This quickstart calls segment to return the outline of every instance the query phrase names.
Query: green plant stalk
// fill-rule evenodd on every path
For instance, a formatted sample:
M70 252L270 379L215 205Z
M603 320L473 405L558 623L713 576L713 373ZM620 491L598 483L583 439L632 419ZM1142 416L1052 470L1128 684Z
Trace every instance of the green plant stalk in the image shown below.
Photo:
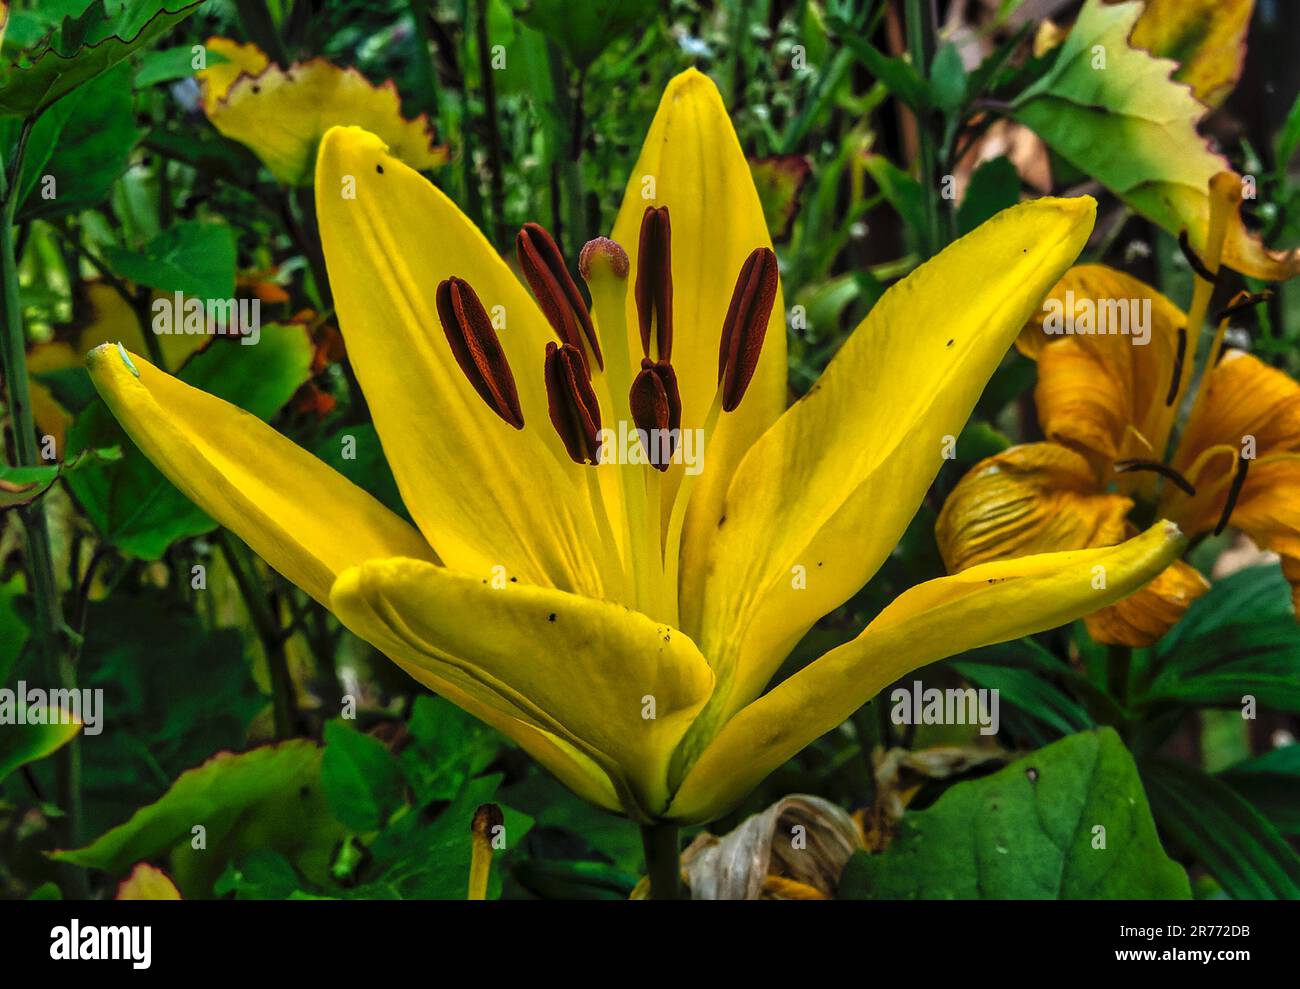
M562 51L554 41L547 41L547 48L553 91L553 115L558 126L556 160L564 191L564 212L566 231L553 231L559 241L569 247L566 256L575 259L589 238L586 228L582 181L579 157L582 144L580 131L581 123L569 93L569 76Z
M931 114L917 112L916 117L919 148L920 181L923 189L923 206L926 224L925 239L925 250L927 257L938 253L947 244L943 234L942 205L938 180L937 143L932 128ZM905 0L906 28L908 47L913 65L922 78L928 79L935 48L935 16L933 0Z
M680 833L678 825L667 823L641 825L641 835L650 887L649 899L673 900L682 898L680 875Z
M31 406L25 336L23 329L14 230L24 158L34 119L23 123L13 158L11 175L0 168L0 195L4 195L0 231L0 289L3 293L0 334L7 402L18 466L40 466ZM65 690L77 689L71 637L65 623L54 570L53 556L43 498L38 498L20 509L26 540L28 574L37 620L35 636L49 679ZM80 738L76 738L55 755L57 800L64 813L63 839L68 847L79 847L82 815ZM74 899L88 895L84 872L71 866L62 871L67 894Z
M216 540L221 547L263 646L272 688L272 707L275 736L278 741L293 737L297 711L294 687L285 649L285 634L257 585L255 573L247 549L223 527L217 531Z
M484 101L483 126L487 141L487 154L489 173L489 192L491 203L493 239L499 248L505 243L505 202L502 145L500 132L496 90L488 30L488 12L489 0L478 0L475 21L475 30L481 87Z

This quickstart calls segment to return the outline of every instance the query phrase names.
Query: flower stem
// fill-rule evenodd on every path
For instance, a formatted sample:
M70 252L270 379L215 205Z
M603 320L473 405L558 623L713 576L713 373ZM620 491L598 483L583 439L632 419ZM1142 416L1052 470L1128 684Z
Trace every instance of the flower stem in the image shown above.
M0 227L0 293L3 297L0 307L0 343L8 411L14 436L15 459L18 466L41 466L30 399L25 336L23 329L14 234L26 148L34 121L30 119L23 122L9 173L0 168L0 195L4 195ZM38 498L19 509L26 537L27 575L35 609L34 637L45 665L45 675L61 689L69 691L77 689L70 632L65 623L55 575L48 524L43 500ZM54 756L58 802L64 813L63 840L68 848L79 846L81 821L81 764L80 739L75 739ZM87 894L84 872L71 867L64 874L66 896L83 899Z
M917 113L919 148L920 182L922 186L926 244L924 249L928 257L937 254L946 244L943 211L937 172L937 148L931 115L927 113ZM924 78L928 78L935 47L936 34L934 0L905 0L906 28L909 53L916 72Z
M678 825L667 823L641 825L641 834L650 886L649 899L682 899L680 874L679 831Z

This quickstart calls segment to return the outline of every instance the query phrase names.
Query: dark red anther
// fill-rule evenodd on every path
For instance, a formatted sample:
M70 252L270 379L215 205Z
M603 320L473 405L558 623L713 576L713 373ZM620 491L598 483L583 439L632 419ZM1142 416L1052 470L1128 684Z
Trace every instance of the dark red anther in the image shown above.
M646 207L641 226L634 293L637 308L643 355L651 356L650 340L652 328L655 332L656 348L653 356L663 362L671 359L673 331L673 292L671 266L671 230L668 207Z
M584 358L578 348L566 343L558 346L553 342L547 343L545 365L545 381L551 422L562 440L570 458L576 463L596 463L599 456L599 436L601 421L599 406L588 376Z
M512 373L488 314L472 287L462 279L454 276L441 282L436 289L436 306L440 321L456 362L475 390L493 412L516 429L523 429L524 420Z
M720 344L718 380L723 390L723 410L730 413L739 405L757 366L769 320L775 302L778 285L778 265L775 253L769 248L757 248L751 253L742 266L724 322Z
M516 238L517 255L524 274L545 316L562 341L575 347L581 354L585 342L598 366L603 369L603 358L593 323L586 302L566 267L558 245L546 230L538 224L529 222L521 229Z
M667 471L680 435L682 405L675 371L667 361L654 362L648 359L642 359L641 370L634 379L629 396L631 414L635 425L643 435L642 442L651 464L661 471Z

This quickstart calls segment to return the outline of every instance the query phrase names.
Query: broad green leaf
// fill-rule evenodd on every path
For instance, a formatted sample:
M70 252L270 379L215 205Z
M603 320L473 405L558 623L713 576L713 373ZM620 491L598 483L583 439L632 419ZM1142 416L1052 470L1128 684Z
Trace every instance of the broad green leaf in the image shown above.
M963 235L971 231L997 213L1019 202L1020 194L1020 176L1013 163L1005 156L1000 156L983 163L974 171L962 202L957 211L958 234Z
M22 765L42 759L56 751L72 740L81 730L82 724L60 709L45 705L40 705L33 709L29 709L24 723L7 722L0 724L0 781ZM32 723L37 721L57 723Z
M1205 110L1187 87L1169 79L1176 64L1129 45L1128 38L1143 7L1138 1L1110 4L1087 0L1048 72L1013 101L1012 115L1040 135L1062 158L1102 183L1131 207L1174 235L1187 228L1192 247L1204 252L1209 218L1209 182L1217 173L1231 170L1226 160L1212 152L1195 128ZM1245 227L1237 211L1229 216L1223 263L1243 273L1267 280L1280 280L1300 272L1300 249L1284 253L1268 251Z
M157 236L136 253L112 246L103 249L104 259L117 275L165 292L180 292L203 300L232 298L234 291L236 259L234 230L226 224L188 221L174 225Z
M880 192L913 232L918 234L925 230L923 198L924 194L919 182L913 177L896 166L882 155L867 154L863 163L866 170L879 187Z
M44 494L59 477L67 475L88 464L96 462L111 463L121 459L122 455L119 447L112 447L104 449L83 450L63 463L29 467L13 467L0 465L0 509L29 503Z
M194 67L195 52L193 45L182 45L177 47L146 53L141 60L134 78L134 86L141 88L163 82L192 77L200 70ZM203 69L230 61L227 57L217 51L205 50Z
M1171 840L1202 863L1232 897L1240 899L1300 899L1300 858L1265 817L1230 786L1192 766L1166 759L1152 759L1143 761L1142 773L1156 818Z
M422 694L417 696L407 728L411 740L403 749L399 758L401 769L412 789L416 806L423 806L431 801L452 799L470 779L485 769L496 758L505 740L490 728L441 697Z
M254 850L267 849L282 854L308 878L327 876L330 853L342 834L329 814L320 786L321 750L310 740L294 740L239 753L223 752L181 775L161 799L137 811L128 821L104 834L84 848L53 853L55 860L105 871L114 876L124 875L136 862L168 856L177 887L186 898L206 896L228 862ZM195 849L199 826L205 848Z
M24 170L24 200L18 216L24 221L73 213L102 202L116 179L125 172L134 146L141 133L135 126L129 82L131 68L124 63L77 90L40 118L33 131L33 141L42 130L48 130L55 143L51 154L37 166L30 159Z
M97 400L76 418L68 436L69 457L88 447L119 445L125 454L120 463L79 471L68 478L69 487L102 537L125 552L148 560L159 559L174 540L211 531L216 524L167 480L131 442L101 400ZM185 364L177 376L191 385L218 396L263 419L270 419L310 376L312 345L303 326L273 324L262 327L260 342L250 347L232 338L217 338Z
M115 5L111 15L102 0L96 0L78 17L67 17L42 49L32 55L27 64L10 66L0 89L0 114L33 117L66 95L127 59L132 53L152 43L197 9L200 2L183 4L183 0L170 0L173 6L168 7L165 0L131 0Z
M1113 730L1101 729L1070 736L1019 760L987 778L952 785L930 808L904 815L896 840L882 854L853 856L840 882L839 895L844 898L897 899L966 899L1189 898L1190 888L1186 874L1161 848L1132 758Z
M657 5L651 0L591 0L578 4L557 0L533 0L520 15L527 25L541 32L558 44L574 67L585 69L615 40L650 28L657 14Z
M960 52L955 44L948 42L938 48L931 66L930 77L930 86L934 101L937 107L947 113L952 113L959 109L964 101L967 79Z
M430 823L419 813L408 813L399 817L375 839L370 848L373 859L373 877L364 885L348 891L350 898L403 898L464 899L467 894L471 847L471 825L474 813L480 805L494 801L502 776L495 774L470 780L445 809ZM500 896L502 871L501 857L517 847L533 825L532 818L502 804L505 849L495 853L488 888L488 898Z
M1218 774L1218 778L1229 785L1258 810L1283 834L1292 837L1300 836L1300 744L1293 743L1232 765Z
M332 812L341 823L355 832L369 832L381 827L402 802L403 790L401 773L396 760L383 743L374 737L361 733L340 720L326 723L324 734L325 746L321 774L321 783Z

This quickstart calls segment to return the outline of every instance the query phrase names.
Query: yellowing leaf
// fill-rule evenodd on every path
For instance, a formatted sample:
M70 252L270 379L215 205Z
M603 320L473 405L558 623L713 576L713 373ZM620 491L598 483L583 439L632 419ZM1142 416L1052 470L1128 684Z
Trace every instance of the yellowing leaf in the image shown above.
M212 38L208 46L231 60L198 73L204 88L203 108L218 132L250 148L280 182L291 185L311 185L317 149L325 131L336 125L357 125L379 136L388 146L389 152L417 170L425 171L442 165L449 159L447 147L435 144L426 115L410 120L402 116L398 91L391 82L376 87L354 69L338 67L321 58L294 64L286 70L272 64L256 45L241 45L226 39Z
M226 94L232 84L242 75L259 75L270 65L270 60L255 43L240 43L228 38L212 37L205 42L208 50L224 57L228 60L197 72L203 91L203 106L205 113L210 114L216 105Z
M128 877L119 885L115 900L178 900L182 898L175 884L165 872L147 863L142 862L137 864Z
M1230 169L1223 157L1212 153L1195 128L1206 109L1187 87L1170 79L1176 63L1131 46L1127 40L1143 8L1139 1L1107 5L1098 0L1087 0L1072 30L1059 48L1053 67L1013 103L1012 115L1040 135L1056 152L1093 177L1142 215L1174 234L1186 228L1193 248L1204 253L1210 211L1209 184L1214 174ZM1300 272L1300 249L1284 252L1269 251L1244 225L1236 209L1228 219L1222 262L1242 273L1267 280L1282 280Z
M1245 40L1253 8L1253 0L1147 0L1146 8L1135 25L1130 41L1136 47L1146 49L1156 56L1172 59L1180 63L1173 79L1189 84L1197 98L1211 107L1220 105L1235 86L1241 71L1245 53Z

